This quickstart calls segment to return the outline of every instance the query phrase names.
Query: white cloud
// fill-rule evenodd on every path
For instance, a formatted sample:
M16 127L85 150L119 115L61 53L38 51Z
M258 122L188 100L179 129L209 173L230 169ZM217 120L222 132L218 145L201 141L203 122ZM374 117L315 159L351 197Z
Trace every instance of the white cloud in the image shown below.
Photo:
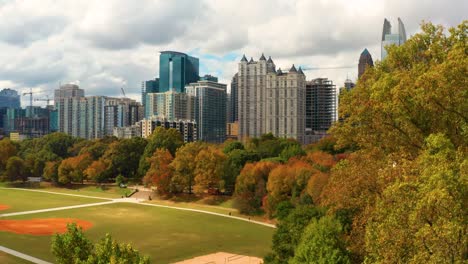
M78 81L88 95L120 95L120 87L125 87L127 94L138 99L142 81L157 77L159 67L158 52L162 50L194 51L199 57L205 73L218 74L220 81L229 84L242 54L258 59L262 52L272 57L278 67L288 69L292 64L319 67L357 65L350 69L324 69L305 72L308 78L327 77L333 80L338 86L342 85L347 75L352 79L356 79L358 58L363 48L368 48L375 61L380 57L380 41L383 19L387 16L395 25L397 17L402 17L409 36L418 31L420 22L425 20L450 26L455 26L465 19L468 1L454 0L449 3L443 1L371 0L319 0L315 1L303 0L202 0L198 1L188 0L147 0L133 1L129 0L73 1L38 0L20 1L11 0L0 3L0 83L0 87L10 87L23 92L33 88L38 97L50 96L59 83ZM239 54L235 60L225 60L226 54ZM215 55L204 58L206 54Z

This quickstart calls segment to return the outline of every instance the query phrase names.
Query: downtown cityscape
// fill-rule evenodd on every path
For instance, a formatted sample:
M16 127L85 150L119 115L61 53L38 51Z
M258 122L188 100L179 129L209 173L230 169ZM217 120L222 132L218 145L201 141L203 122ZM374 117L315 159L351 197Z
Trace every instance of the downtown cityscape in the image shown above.
M251 264L466 263L468 259L468 23L468 1L338 0L220 0L140 0L71 1L67 0L11 0L0 2L0 130L0 263L73 264L135 263L216 264Z

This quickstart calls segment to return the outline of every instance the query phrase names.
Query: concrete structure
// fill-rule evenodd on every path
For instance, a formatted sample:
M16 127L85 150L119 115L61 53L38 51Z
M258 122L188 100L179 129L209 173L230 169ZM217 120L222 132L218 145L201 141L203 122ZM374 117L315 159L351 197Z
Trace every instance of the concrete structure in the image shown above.
M198 126L198 139L209 142L218 143L224 142L226 134L226 91L227 85L210 81L198 81L198 82L187 85L185 89L187 94L195 98L193 110L194 118Z
M324 78L317 78L306 83L306 112L305 110L306 123L305 127L306 133L306 143L311 143L326 135L326 132L337 119L337 100L336 87L331 80Z
M152 116L154 117L144 119L140 121L141 127L141 136L144 138L148 138L153 132L156 128L160 126L166 128L166 129L173 128L179 131L183 138L184 142L192 142L198 140L197 133L197 125L195 121L189 120L169 120L165 118L161 118L156 116Z
M54 98L55 108L58 111L57 122L58 131L72 135L73 135L72 128L73 122L78 125L79 121L79 116L80 112L79 105L80 98L84 98L84 90L79 88L79 86L74 84L65 84L60 86L60 88L55 90L55 94ZM75 135L77 132L75 130Z
M270 56L267 61L263 53L258 62L254 61L252 57L249 62L244 55L239 65L237 82L238 91L239 140L244 140L250 137L259 137L263 134L270 133L278 137L296 138L300 143L304 142L305 110L305 76L301 69L297 70L293 64L288 72L276 71L276 67Z
M159 82L159 92L175 91L176 92L184 92L185 86L190 83L195 82L199 80L199 59L180 52L170 51L163 51L160 53Z
M113 130L113 136L114 136L121 139L127 139L135 137L142 137L141 122L137 122L136 124L130 126L122 127L114 127Z
M367 49L363 49L365 50L361 53L359 60L358 69L358 78L360 78L365 71L367 67L372 67L374 66L372 57L368 50Z
M16 90L11 90L13 89L5 88L7 89L2 89L0 92L0 108L20 108L20 96Z
M146 102L146 95L149 93L156 93L160 92L159 89L159 78L155 78L154 80L143 81L142 83L141 90L142 95L141 99L141 103L144 107L144 117L146 117L150 116L149 112L147 115Z
M406 40L406 33L404 25L401 19L399 17L398 20L398 32L396 33L392 33L391 26L390 22L385 18L384 20L382 36L381 51L381 60L382 60L387 56L387 52L385 49L386 46L391 45L393 44L398 46L403 44Z
M226 132L226 139L232 139L237 140L238 136L239 124L238 122L234 122L232 123L227 123Z

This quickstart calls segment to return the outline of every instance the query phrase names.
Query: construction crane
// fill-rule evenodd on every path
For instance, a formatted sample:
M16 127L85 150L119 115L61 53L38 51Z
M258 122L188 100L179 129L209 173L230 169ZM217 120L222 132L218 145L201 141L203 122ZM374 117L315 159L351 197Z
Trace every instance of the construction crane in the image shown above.
M49 106L49 102L54 99L49 99L49 96L46 95L46 98L37 98L33 100L36 101L43 101L47 102L47 106Z
M23 93L23 96L29 95L30 97L30 108L32 112L32 100L33 102L32 97L33 91L32 93L32 89L31 87L29 92L27 92Z
M321 70L334 69L343 69L354 68L357 66L331 66L329 67L306 67L300 68L304 71Z
M126 96L123 86L121 89L121 92L123 96L123 98L126 98Z

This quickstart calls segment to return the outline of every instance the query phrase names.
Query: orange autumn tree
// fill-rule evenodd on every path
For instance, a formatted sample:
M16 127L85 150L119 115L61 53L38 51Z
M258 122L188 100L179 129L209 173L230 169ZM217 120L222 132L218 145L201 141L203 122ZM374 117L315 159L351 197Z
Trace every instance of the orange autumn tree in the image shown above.
M275 168L279 164L267 161L261 161L259 162L246 164L237 178L236 181L234 196L234 206L242 213L252 214L260 211L262 204L262 200L266 193L266 184L270 171Z
M171 193L171 183L173 175L173 169L170 165L173 160L171 153L165 148L158 148L154 153L148 160L150 167L145 175L143 180L145 184L156 186L159 194L166 195Z
M195 159L196 166L195 169L195 182L194 189L196 193L202 193L208 190L219 190L223 187L222 178L224 171L226 159L226 155L222 151L218 149L214 146L209 146L206 148L201 150L197 155Z
M106 177L105 176L108 166L108 165L105 159L98 159L100 160L93 161L89 167L84 171L85 174L88 179L98 183L103 182Z

